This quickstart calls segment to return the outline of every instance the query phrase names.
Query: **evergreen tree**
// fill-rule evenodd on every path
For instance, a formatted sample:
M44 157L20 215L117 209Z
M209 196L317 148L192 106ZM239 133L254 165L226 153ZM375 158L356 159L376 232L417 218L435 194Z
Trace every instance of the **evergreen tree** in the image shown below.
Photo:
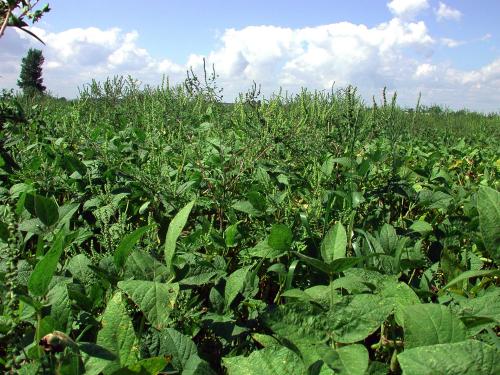
M30 93L37 92L41 93L45 91L46 87L43 85L42 70L42 65L44 61L44 58L41 50L35 49L29 49L27 55L22 59L22 63L20 77L17 83L20 88L23 89L24 93Z

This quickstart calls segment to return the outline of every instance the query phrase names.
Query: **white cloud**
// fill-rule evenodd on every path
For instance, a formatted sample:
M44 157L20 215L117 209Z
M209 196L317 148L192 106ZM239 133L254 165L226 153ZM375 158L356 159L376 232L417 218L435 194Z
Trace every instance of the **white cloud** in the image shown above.
M94 78L100 80L116 75L130 75L145 83L154 85L160 83L163 75L167 75L172 83L182 82L186 71L190 66L199 74L205 57L209 67L215 63L219 86L224 88L224 100L231 100L239 93L249 88L253 80L262 85L264 94L268 96L280 87L290 92L296 92L303 86L313 90L330 89L333 83L338 87L352 83L366 99L377 93L385 86L398 92L399 103L412 106L421 90L424 104L439 103L459 108L466 107L482 110L500 110L500 59L482 68L466 71L433 61L433 50L438 43L452 48L463 42L447 38L434 38L423 21L413 22L397 17L373 27L345 22L296 29L274 26L251 26L240 29L227 29L218 36L218 46L205 56L193 52L184 64L178 64L167 58L157 59L139 45L137 31L124 31L117 28L106 29L92 28L67 30L57 33L51 33L41 29L33 29L47 42L45 48L26 35L9 29L0 42L0 87L16 87L20 61L29 47L42 48L45 57L44 72L45 85L57 95L75 97L78 87Z
M450 48L454 48L465 44L467 43L464 41L457 40L450 38L441 38L440 40L442 44Z
M397 17L405 19L411 19L421 12L429 7L428 0L391 0L387 5L390 11Z
M462 13L458 10L451 7L440 1L439 3L439 7L435 10L437 20L439 21L446 20L453 20L457 21L461 19L462 15Z
M423 63L423 64L417 66L416 73L415 71L415 76L416 78L427 77L431 76L436 70L437 69L435 65L432 65L427 63Z

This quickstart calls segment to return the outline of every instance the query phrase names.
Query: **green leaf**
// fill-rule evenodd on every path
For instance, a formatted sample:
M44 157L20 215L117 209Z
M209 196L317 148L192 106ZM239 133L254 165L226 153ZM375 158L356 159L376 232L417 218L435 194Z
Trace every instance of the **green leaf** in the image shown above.
M96 357L92 357L87 361L86 366L87 373L92 374L98 374L102 371L106 374L111 374L122 367L131 365L137 362L138 358L138 343L131 320L128 314L121 292L118 292L110 299L102 316L101 323L102 327L98 334L96 344L109 350L117 357L112 361Z
M291 246L293 238L293 234L290 228L285 225L281 224L276 224L272 226L267 242L269 246L275 250L281 252L285 252L289 250Z
M63 251L65 235L63 229L57 233L52 246L42 259L37 263L29 279L28 286L29 291L35 296L42 296L46 294L49 285L56 270L59 259Z
M162 372L168 363L167 358L157 357L150 358L144 359L138 362L116 371L111 374L113 375L156 375Z
M193 200L180 210L174 217L170 223L167 231L164 249L166 265L171 273L173 270L173 260L175 255L176 243L178 238L187 222L190 213L196 201Z
M331 327L335 335L335 341L342 343L354 343L362 340L379 329L381 325L392 312L392 306L379 296L367 294L359 294L352 297L345 297L344 301L338 303L333 305L329 314L331 321Z
M425 221L421 220L418 220L413 222L409 229L414 232L420 233L423 234L434 231L432 225Z
M169 275L167 267L152 256L144 251L140 250L136 250L131 252L125 264L124 279L128 278L140 280L159 281L165 281Z
M59 217L58 206L54 198L47 198L39 195L35 195L34 199L34 203L36 215L45 226L51 226L58 222Z
M168 322L168 318L174 308L179 291L179 285L176 283L160 283L152 281L135 280L119 281L117 286L126 293L142 311L150 322L156 329L160 330L165 327Z
M247 200L239 200L232 205L232 208L238 211L240 211L245 213L251 216L261 216L264 214L259 209L255 208L251 202Z
M358 344L354 344L339 348L333 351L327 352L329 353L322 357L325 362L331 369L335 371L335 374L344 375L364 375L367 369L368 369L369 357L367 349L362 345Z
M238 234L238 224L241 222L239 221L227 227L225 231L224 232L224 238L226 247L232 247L236 246L236 237Z
M69 299L68 290L66 284L59 284L50 290L47 296L50 306L50 315L53 319L54 323L54 329L59 331L66 332L68 327L71 327L71 303Z
M481 277L492 276L500 276L500 270L496 269L491 269L493 270L484 270L474 271L472 270L463 272L458 276L452 280L446 285L441 289L443 290L447 289L456 284L462 281L467 280L471 278Z
M404 375L468 375L472 374L491 375L495 375L500 373L500 369L499 352L492 347L484 343L473 340L462 341L462 342L419 347L407 350L399 354L397 358L402 369Z
M248 272L251 268L251 266L249 266L238 269L227 277L225 289L225 308L228 309L230 305L234 300L238 294L244 287Z
M284 347L279 348L273 347L268 347L261 350L254 351L247 357L243 356L227 357L223 358L223 363L227 370L229 375L275 375L279 374L296 375L302 375L307 372L299 356L290 350Z
M479 214L480 229L486 249L496 261L500 261L500 192L485 186L483 186L479 189L477 201L477 207Z
M121 240L117 248L114 253L114 261L117 267L122 268L126 261L128 256L136 244L147 231L151 229L154 225L148 225L139 228L128 234Z
M384 224L380 231L380 235L379 240L381 245L384 250L385 254L392 255L396 247L398 239L396 232L393 226L389 224Z
M327 274L330 274L330 268L328 264L323 262L319 260L294 251L293 253L298 256L300 260L313 267Z
M66 170L71 173L77 171L82 177L86 175L87 169L86 165L76 157L68 154L65 154L62 158L61 163L63 168Z
M346 257L347 240L346 231L342 223L338 222L327 232L321 244L321 253L323 260L327 263L331 263L333 260Z
M146 349L145 355L150 356L166 356L171 357L172 366L182 374L204 375L213 373L204 362L199 358L196 346L190 338L172 328L168 328L161 331L153 331L147 338L145 343Z
M466 328L459 318L452 313L448 307L437 304L419 304L403 307L402 312L405 346L406 349L422 346L457 342L465 340L467 337Z

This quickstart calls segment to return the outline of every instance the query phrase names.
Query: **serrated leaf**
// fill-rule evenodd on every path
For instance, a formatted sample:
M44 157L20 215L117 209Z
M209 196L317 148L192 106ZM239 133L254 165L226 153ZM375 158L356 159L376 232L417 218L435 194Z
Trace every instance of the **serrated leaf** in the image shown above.
M37 263L29 279L28 286L29 291L35 296L41 296L45 295L48 289L49 285L56 270L59 259L64 249L64 242L65 236L64 231L60 230L57 234L51 247L41 260Z
M123 267L130 253L133 249L136 244L141 238L145 233L153 227L152 225L149 225L138 228L131 233L127 234L120 242L114 253L114 262L119 268Z
M168 318L173 310L179 291L179 285L176 283L160 283L152 281L136 280L118 281L118 287L122 290L137 304L148 320L156 329L160 330L164 328L168 322Z
M327 232L321 244L321 253L323 260L327 263L331 263L333 260L346 257L347 240L346 231L343 225L339 221Z
M484 343L473 340L469 340L461 342L418 347L406 350L398 355L398 360L404 375L467 375L471 374L492 375L500 374L500 369L499 352L492 347Z
M452 313L448 307L437 304L419 304L403 307L402 312L405 346L406 349L422 346L457 342L465 340L467 336L466 328L459 318Z
M165 241L164 250L166 264L170 272L174 271L173 270L173 260L175 255L176 243L178 238L187 222L190 213L196 201L191 201L176 214L170 223L167 232Z

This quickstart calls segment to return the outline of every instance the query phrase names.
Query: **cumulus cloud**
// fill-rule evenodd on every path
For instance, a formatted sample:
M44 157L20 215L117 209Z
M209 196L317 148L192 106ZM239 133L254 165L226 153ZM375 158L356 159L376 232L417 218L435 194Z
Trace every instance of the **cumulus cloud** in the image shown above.
M390 2L395 10L396 17L372 27L346 22L300 28L290 28L274 26L251 26L240 29L227 29L218 36L218 47L204 56L193 51L185 63L179 64L167 58L157 59L138 44L138 32L118 29L78 28L53 33L40 29L33 29L48 44L42 48L45 58L44 77L46 86L56 94L71 97L76 96L78 87L94 78L100 80L113 75L130 75L145 83L154 85L160 83L163 75L167 75L172 83L179 83L184 79L186 70L192 67L197 74L202 73L204 58L210 67L213 63L220 77L218 83L224 90L224 99L230 101L239 93L248 89L253 80L262 85L264 94L268 96L280 87L290 92L296 92L302 87L328 91L334 83L337 88L352 83L366 99L386 86L392 91L397 90L400 104L413 106L421 90L423 103L440 103L456 108L466 107L482 110L499 110L500 96L500 59L480 69L468 71L455 69L452 65L434 62L432 56L436 46L456 47L463 42L447 38L437 38L431 35L425 23L405 19L402 15L427 7L427 1L395 1ZM33 39L14 30L8 30L0 42L0 87L15 87L19 72L19 62L29 47L41 48Z
M57 33L52 33L36 27L31 27L32 31L43 39L47 46L41 45L28 35L17 30L7 29L5 34L1 41L0 59L3 63L0 67L1 87L15 87L19 71L20 61L30 47L42 49L45 59L44 68L44 83L57 94L65 96L75 96L77 87L89 82L92 78L103 79L115 75L124 75L141 76L145 83L156 83L162 74L180 77L184 72L184 67L178 65L167 59L157 60L151 57L148 51L137 45L138 31L125 32L118 28L100 29L95 27L70 29Z
M421 12L429 7L428 0L391 0L387 5L390 11L397 17L407 19L411 19Z
M446 20L453 20L457 21L461 19L462 15L462 13L458 10L451 7L440 1L438 7L435 11L437 20L439 21Z

